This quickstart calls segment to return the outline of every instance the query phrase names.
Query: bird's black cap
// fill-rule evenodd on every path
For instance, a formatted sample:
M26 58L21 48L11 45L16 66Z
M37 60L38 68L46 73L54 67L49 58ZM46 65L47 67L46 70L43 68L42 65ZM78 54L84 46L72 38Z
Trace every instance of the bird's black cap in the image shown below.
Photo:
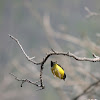
M52 68L55 63L56 65L56 62L51 61L51 66Z

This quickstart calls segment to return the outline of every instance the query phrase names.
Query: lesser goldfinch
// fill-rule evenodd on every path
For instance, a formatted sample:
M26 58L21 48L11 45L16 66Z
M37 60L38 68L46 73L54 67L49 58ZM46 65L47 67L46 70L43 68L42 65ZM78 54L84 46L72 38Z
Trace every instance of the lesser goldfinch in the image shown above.
M64 74L64 69L58 64L56 63L58 62L55 62L51 61L51 70L54 76L55 76L61 79L65 80L66 76L65 72Z

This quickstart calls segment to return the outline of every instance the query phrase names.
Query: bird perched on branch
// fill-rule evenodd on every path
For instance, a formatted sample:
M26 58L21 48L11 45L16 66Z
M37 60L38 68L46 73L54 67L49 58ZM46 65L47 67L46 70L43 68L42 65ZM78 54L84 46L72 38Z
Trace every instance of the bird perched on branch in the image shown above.
M65 80L66 76L66 75L63 68L58 64L57 65L57 61L55 62L51 61L51 70L54 76L58 77L59 78Z

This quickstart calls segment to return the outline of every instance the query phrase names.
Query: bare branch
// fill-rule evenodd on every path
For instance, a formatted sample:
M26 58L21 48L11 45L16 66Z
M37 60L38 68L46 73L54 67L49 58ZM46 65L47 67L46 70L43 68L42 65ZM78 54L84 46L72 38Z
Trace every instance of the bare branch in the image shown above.
M93 87L97 86L100 82L100 80L97 81L87 87L83 92L73 99L74 100L78 100L82 95L86 95L84 94L91 92L89 90Z
M11 72L12 77L13 75L17 81L21 81L22 82L21 85L22 88L23 83L27 82L32 84L38 87L40 87L42 88L38 90L40 90L45 88L44 83L43 85L43 80L42 76L44 67L43 68L44 64L45 62L46 64L46 62L50 56L54 55L58 55L61 56L59 55L71 57L78 61L85 61L96 62L100 62L100 57L99 57L94 54L93 55L94 58L79 57L73 54L74 53L66 52L56 52L55 50L51 49L53 51L45 56L47 57L44 57L42 61L38 63L34 61L33 60L34 57L29 57L25 52L22 46L19 42L18 39L17 39L11 35L9 35L12 39L16 41L16 43L17 43L24 54L28 61L32 62L33 64L40 65L40 77L39 81L35 82L33 82L27 79L20 79L13 74ZM40 82L40 85L36 84L39 82Z
M60 52L62 53L58 52L58 54L56 51L52 53L50 53L46 56L42 62L43 63L44 62L45 63L48 58L53 55L59 55L68 56L74 58L76 60L81 61L85 61L96 62L100 62L100 57L99 57L95 55L95 58L89 58L83 57L79 57L75 55L74 54L69 52L65 53L66 52Z
M17 39L11 35L9 33L9 35L12 39L16 41L16 42L19 46L27 59L29 61L37 65L40 65L41 63L40 76L40 80L39 80L41 85L36 84L36 82L31 82L30 80L26 79L18 79L14 74L10 74L14 76L17 81L22 81L21 88L23 84L23 83L27 82L37 86L40 87L42 87L43 90L44 88L42 76L43 66L44 62L42 62L38 63L32 60L32 59L36 57L31 57L31 58L26 54L22 46L19 42L18 39Z
M40 81L33 82L27 79L19 79L18 77L11 73L8 74L13 75L11 76L15 77L15 80L23 82L21 84L21 88L25 82L31 83L32 84L38 87L43 87L40 89L44 89L44 86L43 86L36 84Z
M41 64L34 61L32 60L36 57L35 56L33 57L29 57L24 50L22 46L19 42L18 39L17 39L11 35L9 34L8 33L9 37L10 37L17 42L17 43L21 49L28 61L29 61L37 65Z

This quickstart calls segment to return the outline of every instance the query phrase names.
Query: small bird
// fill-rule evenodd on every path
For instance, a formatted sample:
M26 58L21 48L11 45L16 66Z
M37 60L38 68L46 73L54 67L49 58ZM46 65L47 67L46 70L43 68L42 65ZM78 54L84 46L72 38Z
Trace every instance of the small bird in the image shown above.
M55 62L51 61L51 70L54 76L58 77L59 78L64 80L65 82L66 74L64 73L64 69L58 64L57 65L57 61Z

